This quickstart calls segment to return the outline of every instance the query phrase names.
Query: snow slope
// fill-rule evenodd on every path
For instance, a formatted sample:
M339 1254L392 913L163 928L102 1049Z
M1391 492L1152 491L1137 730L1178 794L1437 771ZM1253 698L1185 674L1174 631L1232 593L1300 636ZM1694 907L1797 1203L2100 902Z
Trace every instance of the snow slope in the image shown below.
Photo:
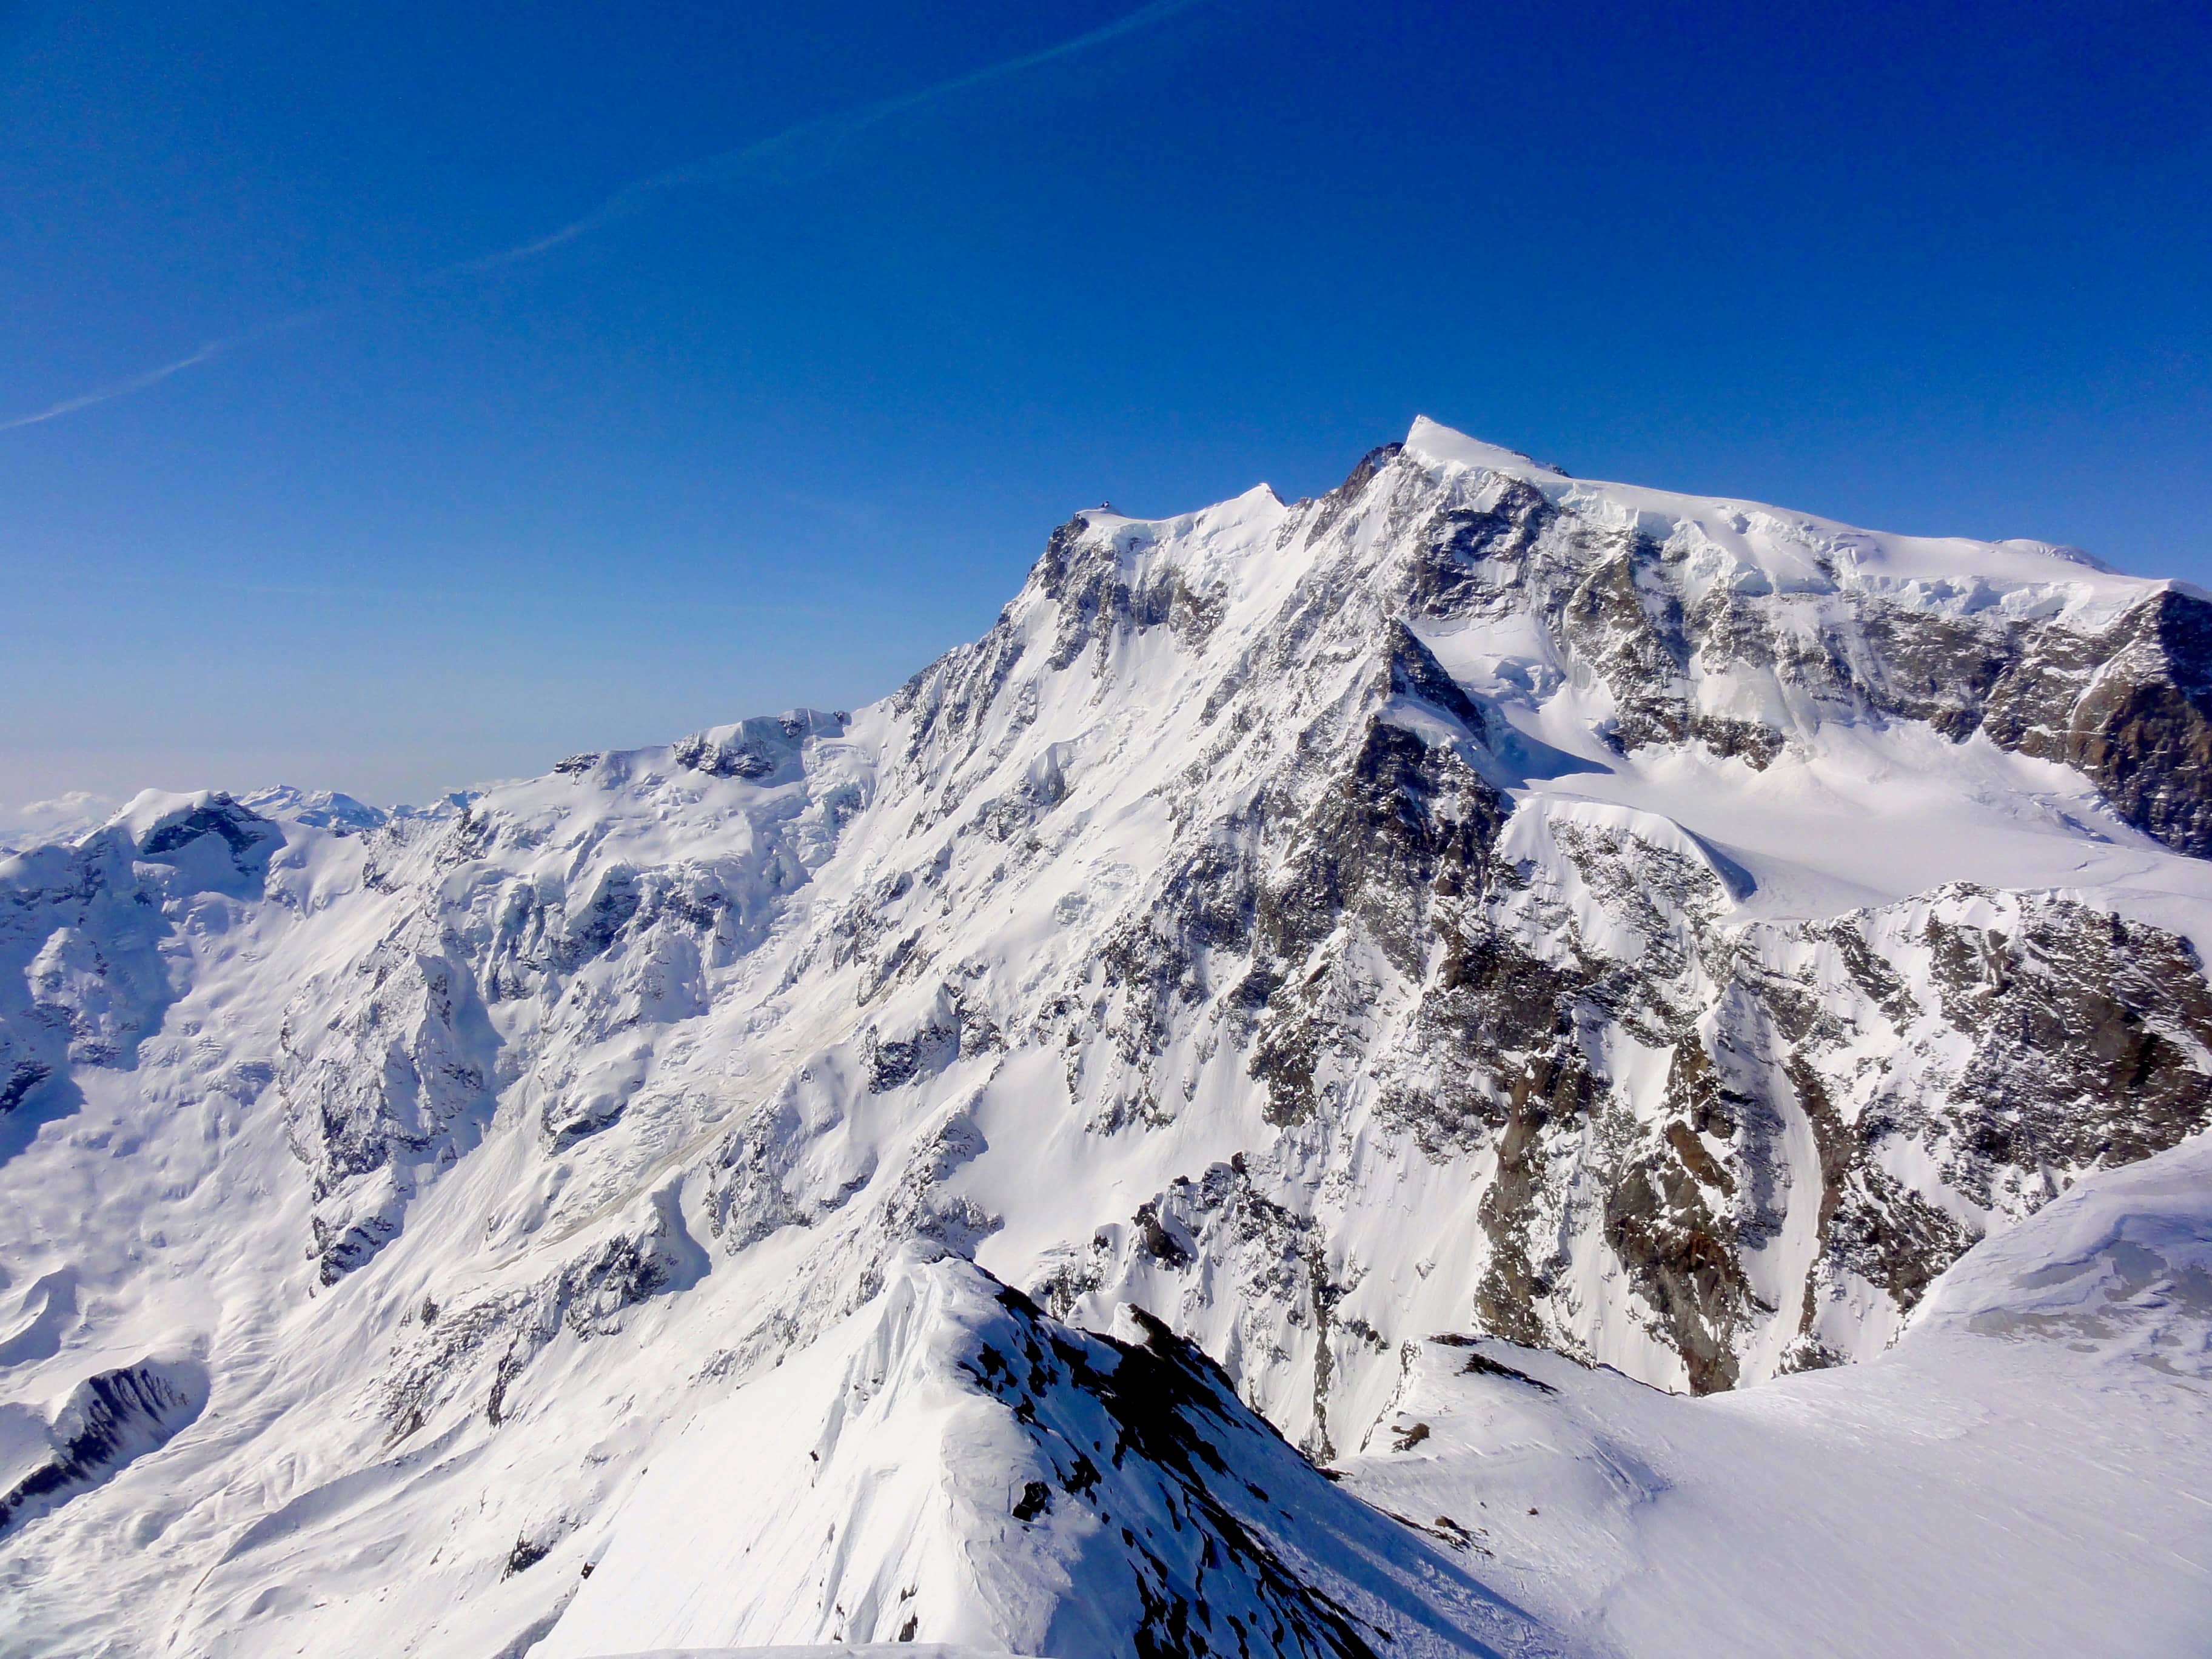
M2212 1141L2202 1137L2136 1165L2091 1176L2039 1214L1971 1252L1934 1290L1900 1343L1871 1363L1692 1401L1504 1343L1423 1344L1395 1409L1351 1467L1348 1489L1398 1513L1459 1516L1477 1540L1474 1568L1598 1652L1643 1655L1917 1653L2166 1656L2203 1651L2212 1623ZM1467 1370L1470 1358L1516 1372Z
M592 1576L538 1655L576 1659L643 1639L668 1648L817 1638L926 1639L1028 1653L1105 1656L1131 1651L1364 1655L1380 1641L1408 1656L1554 1652L1535 1625L1385 1517L1342 1494L1237 1400L1223 1376L1157 1325L1132 1326L1121 1344L1061 1328L970 1265L903 1256L874 1302L769 1376L739 1389L687 1426L617 1518Z
M811 1641L881 1634L902 1530L925 1540L930 1638L1077 1650L1073 1607L1147 1581L1135 1538L1054 1521L974 1553L979 1488L1043 1455L960 1368L1012 1286L1078 1354L1036 1416L1079 1437L1122 1364L1093 1338L1135 1305L1209 1355L1240 1405L1321 1462L1376 1455L1430 1334L1469 1331L1573 1358L1528 1360L1702 1425L1905 1375L1947 1268L2212 1123L2212 994L2202 970L2212 844L2212 605L2045 547L1890 538L1768 508L1578 481L1423 422L1318 501L1248 495L1172 520L1078 514L990 631L869 708L752 719L402 814L291 793L141 796L95 830L0 860L0 1432L9 1480L70 1463L0 1534L0 1653L515 1655L676 1639ZM1334 1540L1364 1538L1377 1573L1348 1582L1482 1644L1599 1644L1569 1539L1553 1579L1464 1553L1437 1527L1385 1544L1321 1500L1268 1545L1332 1599ZM902 1386L838 1449L838 1482L802 1493L789 1441L748 1442L743 1401L801 1422L901 1306ZM787 1549L755 1595L688 1601L687 1560L624 1534ZM107 1455L68 1413L99 1378L154 1401ZM846 1556L772 1524L799 1512L878 1528ZM1694 1582L1681 1535L1650 1534L1650 1578ZM1182 1504L1152 1472L1114 1489L1115 1504ZM848 1629L819 1607L814 1573L854 1589ZM1031 1566L1049 1558L1074 1589L1040 1599ZM1237 1458L1292 1457L1247 1423ZM647 1601L672 1622L626 1632Z

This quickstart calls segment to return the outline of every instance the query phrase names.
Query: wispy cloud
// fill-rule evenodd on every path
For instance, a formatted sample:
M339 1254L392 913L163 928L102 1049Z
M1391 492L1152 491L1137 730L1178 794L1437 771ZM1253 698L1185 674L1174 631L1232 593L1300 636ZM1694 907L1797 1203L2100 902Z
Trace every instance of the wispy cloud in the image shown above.
M728 189L794 183L819 176L838 164L847 144L890 118L1149 28L1206 0L1152 0L1117 20L1054 45L997 62L919 89L802 122L744 147L726 151L627 185L586 215L558 228L512 246L442 267L416 280L418 285L523 263L622 221L673 193L704 187ZM320 307L204 344L177 361L67 398L34 412L0 422L0 433L40 424L149 389L180 373L205 365L242 347L326 316L333 307Z
M121 805L119 799L82 789L70 791L53 798L12 806L0 805L0 838L5 838L0 852L11 848L20 851L57 841L72 841L103 823Z
M171 363L56 403L42 410L0 422L0 431L11 430L53 420L150 387L176 374L215 360L230 348L234 342L222 340L207 343L191 354Z
M327 307L318 307L259 325L237 334L207 342L184 357L131 377L70 397L36 411L0 422L0 433L34 425L61 417L148 389L179 373L210 362L241 347L303 326L326 313Z
M726 188L794 183L818 176L837 164L844 147L870 129L897 116L1139 32L1203 2L1199 0L1154 0L1106 25L1047 47L990 64L927 87L798 124L747 146L726 151L627 185L585 216L545 235L448 267L445 274L474 273L530 259L633 215L671 193L707 186Z

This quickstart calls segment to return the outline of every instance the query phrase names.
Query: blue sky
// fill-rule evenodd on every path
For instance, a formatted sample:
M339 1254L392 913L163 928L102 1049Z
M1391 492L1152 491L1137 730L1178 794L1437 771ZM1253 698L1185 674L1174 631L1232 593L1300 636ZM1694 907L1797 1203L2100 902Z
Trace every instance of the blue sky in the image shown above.
M1288 496L1321 491L1419 411L1589 475L1769 500L1891 530L2071 540L2129 570L2212 580L2212 9L2177 4L1435 5L1243 0L1121 5L86 5L0 3L0 423L1 525L0 799L283 781L402 799L790 704L864 702L989 623L1057 521L1096 501L1164 514L1270 482ZM27 419L202 355L204 362L49 419Z

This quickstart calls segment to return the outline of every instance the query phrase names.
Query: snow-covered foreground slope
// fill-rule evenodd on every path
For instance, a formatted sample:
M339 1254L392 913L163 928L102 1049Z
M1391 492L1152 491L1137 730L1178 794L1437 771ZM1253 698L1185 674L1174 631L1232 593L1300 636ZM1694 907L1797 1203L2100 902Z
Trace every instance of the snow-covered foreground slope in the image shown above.
M1403 1528L1336 1488L1237 1400L1225 1376L1156 1322L1133 1324L1123 1343L1068 1329L969 1264L906 1256L868 1307L778 1370L708 1409L672 1440L617 1521L594 1572L538 1655L574 1659L629 1647L936 1638L1014 1652L1104 1657L1126 1653L1365 1654L1378 1642L1406 1656L1555 1652L1536 1626Z
M1395 1512L1460 1517L1477 1540L1474 1570L1593 1650L1641 1656L1929 1654L2179 1656L2212 1646L2212 1141L2201 1138L2132 1168L2095 1175L2027 1222L1974 1250L1938 1285L1898 1346L1874 1362L1693 1401L1500 1342L1425 1343L1411 1359L1401 1399L1352 1468L1346 1488Z
M728 1402L802 1389L902 1296L936 1311L904 1347L939 1397L1005 1427L942 1364L978 1330L963 1261L1029 1296L1067 1343L1139 1306L1211 1355L1243 1403L1323 1463L1376 1445L1427 1336L1476 1330L1725 1403L1699 1422L1898 1370L1882 1354L1954 1261L2091 1176L2152 1158L2211 1122L2212 602L2045 547L1887 538L1765 507L1577 481L1422 422L1322 500L1285 504L1265 489L1171 520L1085 513L1060 529L995 627L870 708L750 720L394 817L334 796L143 796L98 830L0 861L0 1652L494 1654L574 1641L619 1589L617 1516L652 1512L684 1436L734 1448ZM906 1484L820 1498L939 1539L929 1593L951 1599L962 1456L943 1454ZM732 1589L683 1639L824 1639L787 1583L774 1602ZM1133 1584L1138 1543L1070 1531L1072 1511L1036 1537L1081 1583ZM1424 1534L1436 1568L1584 1640L1559 1603ZM811 1515L763 1445L713 1535L741 1550L763 1497ZM874 1544L822 1569L873 1595L897 1563ZM1024 1613L923 1638L1056 1642ZM904 1391L894 1436L933 1441Z

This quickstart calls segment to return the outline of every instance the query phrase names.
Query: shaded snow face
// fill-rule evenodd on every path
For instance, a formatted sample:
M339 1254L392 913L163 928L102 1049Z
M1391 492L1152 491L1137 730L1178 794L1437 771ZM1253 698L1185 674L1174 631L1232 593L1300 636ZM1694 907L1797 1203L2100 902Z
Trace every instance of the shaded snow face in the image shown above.
M546 1633L667 1434L875 1305L912 1249L974 1261L1068 1328L1108 1328L1128 1303L1199 1345L1243 1403L1322 1462L1365 1443L1401 1383L1407 1344L1461 1330L1556 1349L1674 1391L1715 1394L1881 1353L1960 1255L2087 1176L2173 1146L2212 1114L2212 998L2204 983L2203 600L2044 548L1891 538L1765 507L1588 483L1424 424L1321 500L1285 505L1265 489L1171 520L1085 513L1061 527L994 628L867 709L757 718L646 750L586 756L428 814L378 814L335 796L143 797L94 834L0 862L0 1401L38 1407L152 1352L204 1355L209 1409L0 1544L52 1651L94 1651L149 1619L186 1650L517 1652Z

